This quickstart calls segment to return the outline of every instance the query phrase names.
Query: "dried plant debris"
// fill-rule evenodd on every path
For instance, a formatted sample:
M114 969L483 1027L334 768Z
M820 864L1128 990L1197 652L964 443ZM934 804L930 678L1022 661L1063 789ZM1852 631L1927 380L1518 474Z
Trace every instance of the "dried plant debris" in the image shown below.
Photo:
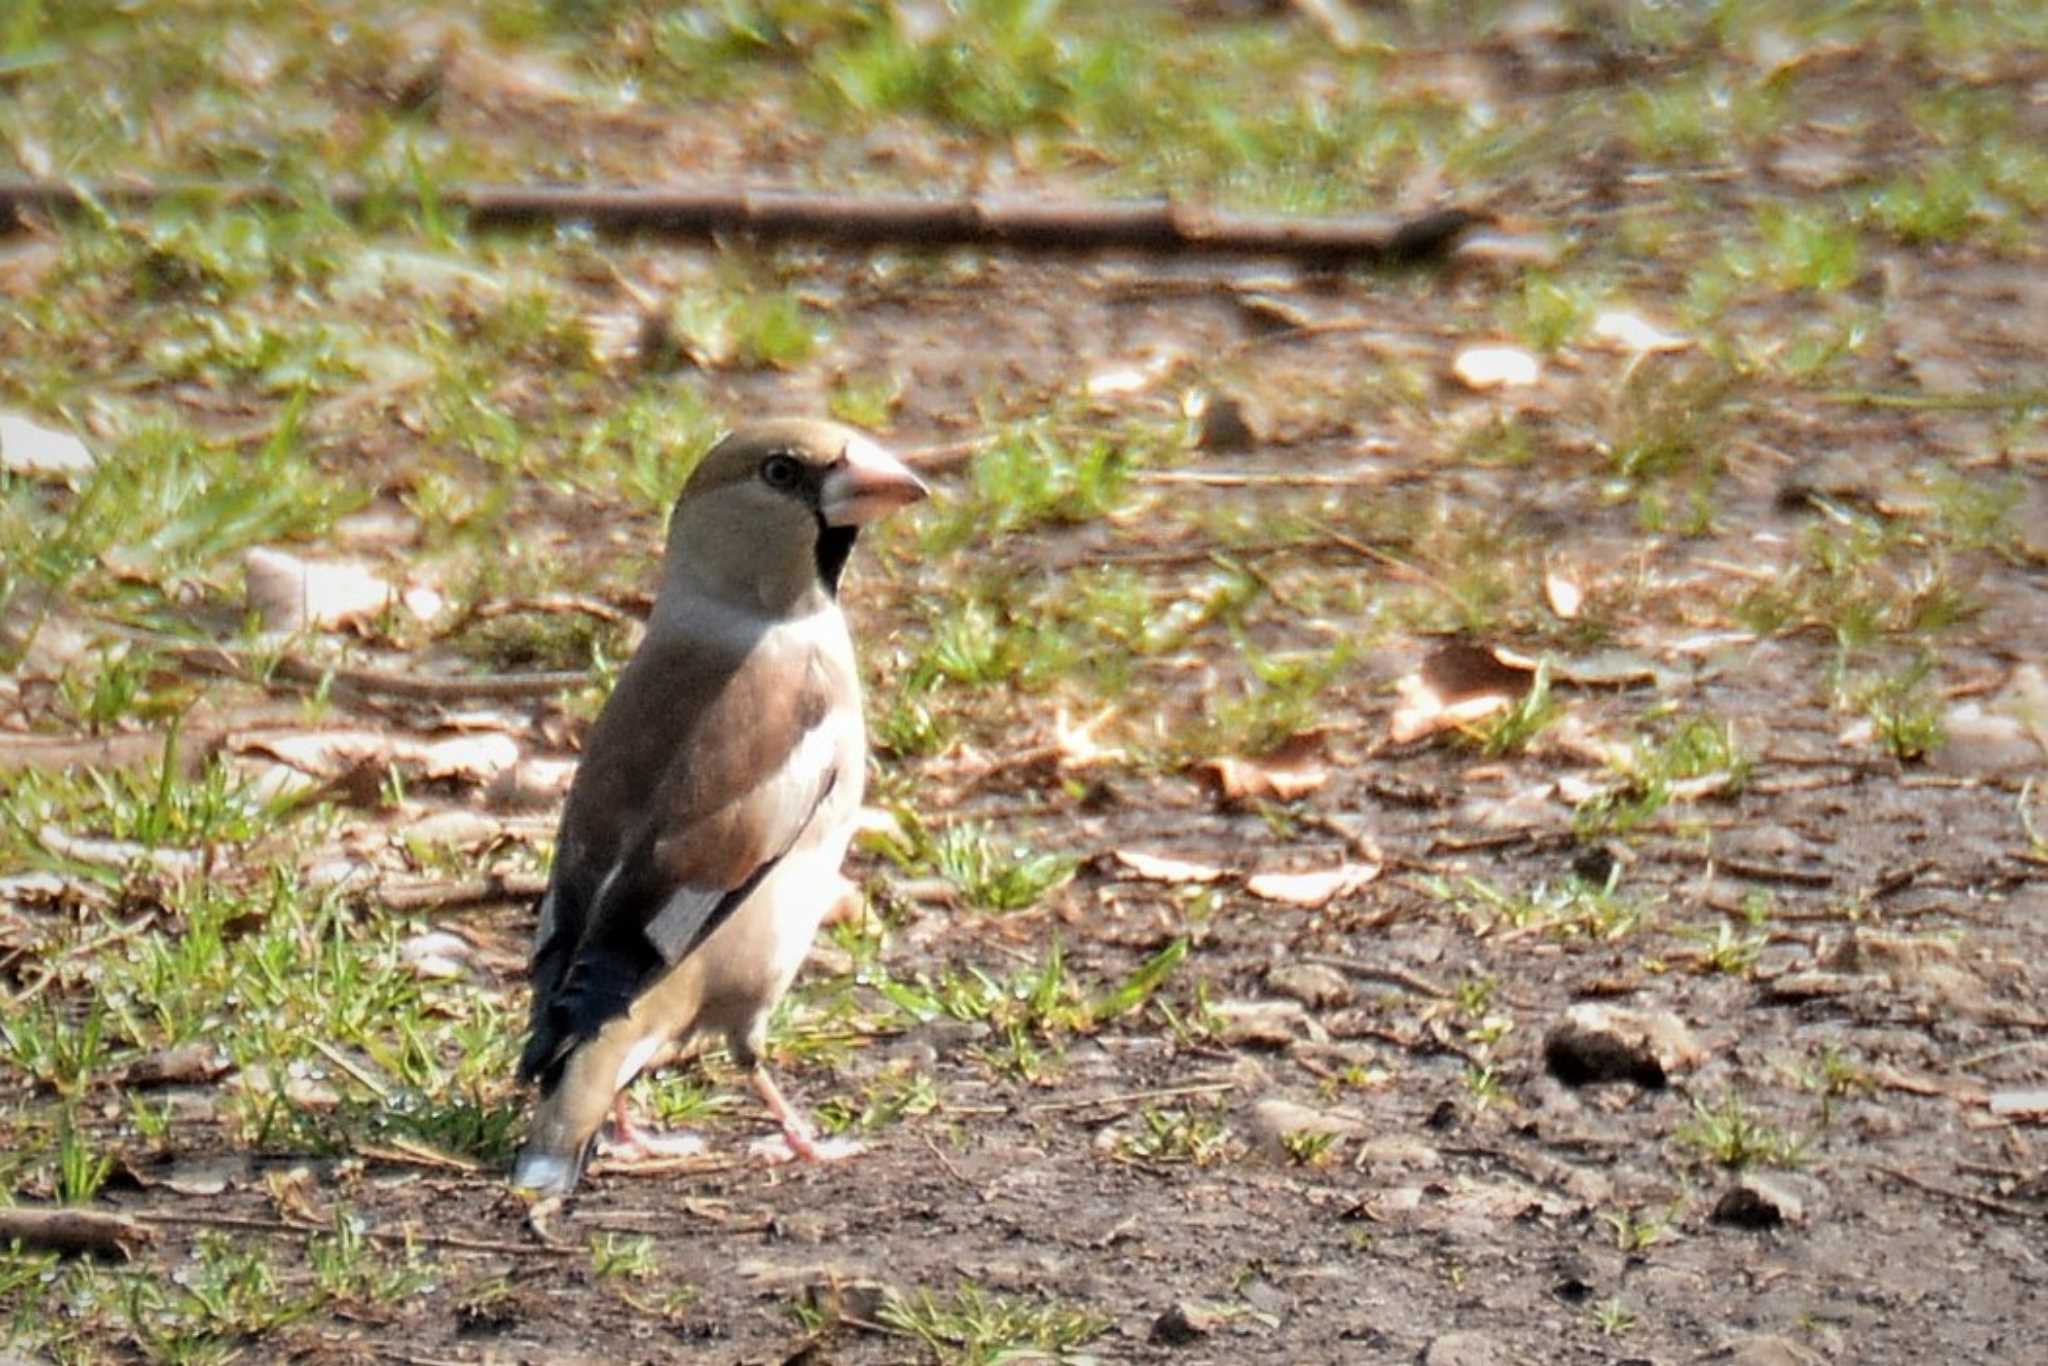
M58 191L1 187L0 470L0 1199L0 1306L11 1352L41 1360L1098 1360L1959 1361L2048 1359L2037 1300L2048 1031L2048 586L2048 284L2038 259L2048 192L2039 5L1561 5L630 4L248 5L83 1L11 7L0 27L0 152ZM530 1099L514 1085L539 903L587 732L644 627L670 509L698 457L734 422L775 412L835 416L914 456L933 498L870 534L838 589L857 632L873 750L853 852L813 881L822 930L763 1046L785 1085L854 1162L768 1167L750 1149L773 1124L736 1060L693 1046L648 1059L630 1105L704 1150L634 1161L624 1134L571 1202L528 1205L503 1187ZM1967 1250L1967 1294L1917 1272L1947 1247ZM1254 259L1212 250L1247 225L1292 249ZM1368 258L1330 244L1372 217L1383 233ZM1078 232L1147 249L1063 253Z

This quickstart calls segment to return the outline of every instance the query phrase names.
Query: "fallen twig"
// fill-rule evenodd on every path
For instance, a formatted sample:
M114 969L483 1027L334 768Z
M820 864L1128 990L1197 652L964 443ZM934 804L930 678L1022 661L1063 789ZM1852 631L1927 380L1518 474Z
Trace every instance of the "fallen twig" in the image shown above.
M1158 485L1192 485L1206 487L1348 487L1391 482L1406 477L1403 473L1380 467L1361 467L1351 471L1338 473L1304 472L1273 473L1233 471L1169 470L1142 470L1134 472L1131 477L1135 483Z
M974 457L994 444L993 438L983 436L900 453L904 463L916 470L926 473L949 471L971 461Z
M1490 215L1456 206L1411 217L1369 216L1312 218L1226 213L1163 199L1136 201L1055 201L1014 196L931 197L897 194L850 195L727 185L649 188L472 184L438 189L434 200L444 212L463 213L477 227L580 221L600 230L706 237L739 232L766 239L803 239L844 245L981 246L1063 251L1118 249L1180 253L1203 252L1285 257L1323 265L1417 265L1442 259ZM16 218L23 209L70 214L94 205L143 210L170 199L207 200L226 205L293 205L304 196L271 182L189 181L75 183L55 180L0 180L0 212ZM409 192L344 185L325 190L326 202L344 215L420 204Z
M83 1209L14 1207L0 1209L0 1244L17 1241L25 1248L52 1251L67 1255L93 1255L126 1260L132 1256L134 1247L152 1242L155 1231L125 1215Z
M750 1164L742 1158L706 1153L625 1161L600 1157L590 1165L592 1174L610 1177L646 1178L681 1174L694 1175L713 1174L746 1169Z
M1865 901L1877 901L1901 891L1938 866L1937 860L1930 858L1885 873L1865 891L1861 899Z
M564 594L552 594L529 598L503 600L478 604L472 611L474 618L486 620L520 613L584 614L611 623L639 622L639 616L593 597Z
M1301 956L1299 962L1328 967L1370 980L1396 986L1432 999L1447 1000L1452 998L1451 992L1414 974L1362 960L1337 955L1307 954Z
M1145 1091L1122 1093L1077 1100L1038 1103L1026 1108L1038 1113L1056 1112L1112 1105L1132 1104L1204 1094L1218 1094L1238 1089L1240 1083L1233 1081L1194 1084Z
M375 901L392 910L404 912L445 911L506 902L524 902L540 896L546 889L548 879L543 874L493 873L484 877L398 886L377 886L368 891Z
M0 775L25 770L59 771L76 768L100 769L137 768L160 764L166 751L161 734L118 734L98 737L11 735L0 736ZM185 736L174 758L182 775L197 771L226 732L224 728L203 737Z
M1842 390L1825 392L1815 396L1822 402L1866 407L1919 410L1990 410L2048 406L2048 388L2033 387L1985 391L1976 393L1933 393Z
M325 665L285 654L265 662L264 681L276 680L443 703L475 698L514 699L550 697L590 683L591 675L581 671L554 671L504 675L437 676ZM214 673L243 677L257 670L258 657L215 645L167 645L181 662Z
M920 1134L921 1139L935 1159L951 1178L972 1193L984 1203L989 1202L990 1195L967 1177L929 1134Z
M1985 1211L2019 1219L2037 1220L2042 1217L2041 1212L1970 1192L1948 1188L1914 1175L1902 1169L1872 1162L1867 1164L1870 1169L1921 1191L1947 1199L1973 1205Z
M1763 864L1715 854L1711 851L1683 846L1675 846L1658 851L1658 857L1669 861L1706 864L1718 872L1758 882L1775 882L1814 888L1828 888L1835 885L1836 876L1833 872Z
M358 1154L384 1162L458 1172L467 1175L479 1175L485 1173L482 1165L470 1160L453 1156L403 1138L392 1138L387 1145L357 1144L354 1149Z
M359 1236L387 1244L429 1246L453 1250L520 1256L580 1256L585 1250L578 1246L525 1244L430 1233L417 1230L368 1229ZM133 1218L149 1225L229 1228L281 1236L303 1237L330 1232L325 1226L277 1220L225 1215L138 1213Z
M306 1041L314 1049L322 1054L334 1065L376 1096L381 1103L389 1104L391 1097L389 1087L336 1047L318 1036L310 1036Z

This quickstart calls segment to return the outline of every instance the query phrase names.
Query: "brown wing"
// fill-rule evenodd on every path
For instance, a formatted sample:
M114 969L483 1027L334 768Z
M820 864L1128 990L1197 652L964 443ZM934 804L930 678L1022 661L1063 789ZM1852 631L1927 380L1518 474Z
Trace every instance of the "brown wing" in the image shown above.
M651 979L700 945L798 841L838 779L829 724L834 697L813 647L781 652L757 647L736 659L674 644L637 653L594 729L566 808L534 957L532 1037L521 1063L521 1076L546 1078L566 1052L626 1010Z

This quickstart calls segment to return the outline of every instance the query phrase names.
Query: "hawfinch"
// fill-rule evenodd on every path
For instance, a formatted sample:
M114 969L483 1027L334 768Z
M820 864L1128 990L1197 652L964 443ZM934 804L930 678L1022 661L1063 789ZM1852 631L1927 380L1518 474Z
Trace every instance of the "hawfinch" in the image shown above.
M867 750L854 654L836 591L860 526L926 496L921 480L872 440L827 421L777 420L744 426L717 443L692 474L673 511L660 583L647 631L590 734L560 824L551 881L539 905L530 1031L518 1077L540 1087L528 1137L512 1172L513 1185L555 1195L574 1189L609 1108L625 1131L623 1087L670 1041L698 1034L721 1035L800 1158L840 1156L782 1096L762 1061L770 1014L793 980L825 912L851 890L840 871L862 798Z

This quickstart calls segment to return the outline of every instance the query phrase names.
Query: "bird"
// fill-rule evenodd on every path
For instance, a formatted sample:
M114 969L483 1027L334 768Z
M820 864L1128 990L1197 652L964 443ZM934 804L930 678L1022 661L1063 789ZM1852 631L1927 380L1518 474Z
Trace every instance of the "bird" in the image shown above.
M854 649L837 588L861 527L928 496L923 481L872 438L830 421L784 417L741 425L713 445L688 478L675 504L648 629L590 731L561 816L550 878L540 901L531 965L532 1006L518 1080L539 1088L526 1139L510 1173L512 1186L544 1195L567 1195L580 1183L608 1110L631 1148L623 1088L671 1041L720 1036L779 1126L790 1156L823 1161L858 1150L822 1141L774 1082L764 1059L770 1015L797 973L825 912L854 889L840 871L862 803L867 747Z

